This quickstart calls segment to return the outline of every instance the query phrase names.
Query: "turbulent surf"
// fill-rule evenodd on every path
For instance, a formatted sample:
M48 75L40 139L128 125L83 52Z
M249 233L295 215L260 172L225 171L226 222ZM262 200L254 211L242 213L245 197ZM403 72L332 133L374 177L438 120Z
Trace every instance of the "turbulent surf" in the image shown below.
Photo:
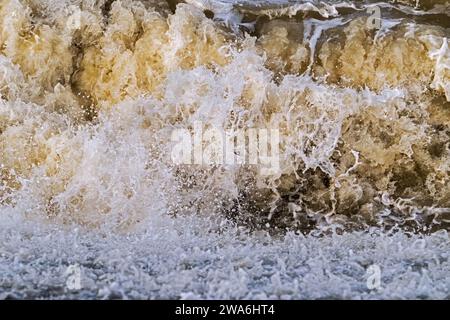
M246 241L256 241L251 234L268 231L274 238L288 236L270 248L288 246L293 233L353 237L356 231L365 233L375 227L409 233L420 238L423 233L440 240L450 227L450 7L446 0L354 1L276 0L272 1L208 0L165 1L155 0L0 0L0 219L4 219L4 243L13 243L10 233L14 228L29 230L30 220L45 228L80 228L98 236L105 233L126 236L151 227L153 233L158 226L194 219L208 220L204 233L225 232L226 237L242 237L227 229L229 224L250 233ZM233 137L250 129L275 130L279 135L279 170L265 175L257 163L206 163L179 164L173 162L173 131L184 130L194 136L200 123L203 133L213 127ZM435 296L448 296L448 287L438 290ZM448 260L445 269L436 279L448 278ZM190 288L200 297L209 296L204 291ZM340 295L328 292L318 297Z

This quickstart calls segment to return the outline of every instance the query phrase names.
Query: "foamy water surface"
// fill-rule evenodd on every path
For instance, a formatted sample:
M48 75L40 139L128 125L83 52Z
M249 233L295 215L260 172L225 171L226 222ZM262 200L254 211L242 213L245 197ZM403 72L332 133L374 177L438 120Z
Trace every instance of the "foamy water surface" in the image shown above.
M26 0L0 0L0 298L216 298L220 299L365 298L449 298L450 286L449 242L450 210L450 7L448 1L226 1L190 0L186 1ZM194 132L197 124L235 134L251 128L276 129L280 136L279 171L266 176L253 164L176 165L172 158L174 129ZM76 289L67 284L74 267L80 272L81 281ZM379 270L380 286L370 287L372 268Z

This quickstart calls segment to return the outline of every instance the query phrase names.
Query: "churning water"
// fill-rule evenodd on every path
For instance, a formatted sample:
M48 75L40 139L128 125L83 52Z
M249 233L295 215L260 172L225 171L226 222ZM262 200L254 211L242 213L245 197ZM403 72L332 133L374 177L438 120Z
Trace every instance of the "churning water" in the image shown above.
M163 1L157 0L0 0L0 297L167 298L449 298L450 292L450 127L450 6L447 0L352 1L278 0L269 1L213 0ZM213 128L232 137L254 130L277 133L276 170L264 175L258 162L175 163L173 133L182 130L202 149L209 143L197 131L199 124L203 133ZM250 152L245 143L240 155ZM80 279L73 287L74 274ZM251 135L243 138L250 145Z

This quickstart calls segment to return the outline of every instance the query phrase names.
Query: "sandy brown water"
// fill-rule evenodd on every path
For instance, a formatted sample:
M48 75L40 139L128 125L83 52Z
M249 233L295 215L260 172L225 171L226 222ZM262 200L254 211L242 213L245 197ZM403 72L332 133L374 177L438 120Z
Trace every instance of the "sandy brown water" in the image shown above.
M0 1L0 260L0 297L120 297L279 298L449 298L448 237L450 218L450 13L448 1L206 1L6 0ZM279 171L263 175L259 164L176 164L171 157L174 129L194 133L198 122L204 129L217 128L233 135L256 127L279 132ZM85 271L84 291L67 291L65 270L75 264ZM382 268L385 291L369 290L366 285L366 269L375 264ZM139 273L133 273L130 266L138 266Z

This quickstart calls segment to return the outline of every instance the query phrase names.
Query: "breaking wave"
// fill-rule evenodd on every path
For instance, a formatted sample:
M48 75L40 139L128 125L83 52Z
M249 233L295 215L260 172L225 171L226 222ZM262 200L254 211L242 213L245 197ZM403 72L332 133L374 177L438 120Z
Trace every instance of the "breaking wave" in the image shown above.
M174 1L38 0L2 0L0 4L0 203L2 212L67 224L130 230L157 214L223 216L252 227L275 229L292 228L304 231L362 229L370 225L397 226L416 232L450 228L450 93L449 6L447 1L403 1L389 2L361 1L223 1L189 0L181 4ZM271 128L280 131L280 171L272 175L262 175L255 165L175 165L171 158L173 129L186 128L192 131L196 122L233 132L250 128Z

